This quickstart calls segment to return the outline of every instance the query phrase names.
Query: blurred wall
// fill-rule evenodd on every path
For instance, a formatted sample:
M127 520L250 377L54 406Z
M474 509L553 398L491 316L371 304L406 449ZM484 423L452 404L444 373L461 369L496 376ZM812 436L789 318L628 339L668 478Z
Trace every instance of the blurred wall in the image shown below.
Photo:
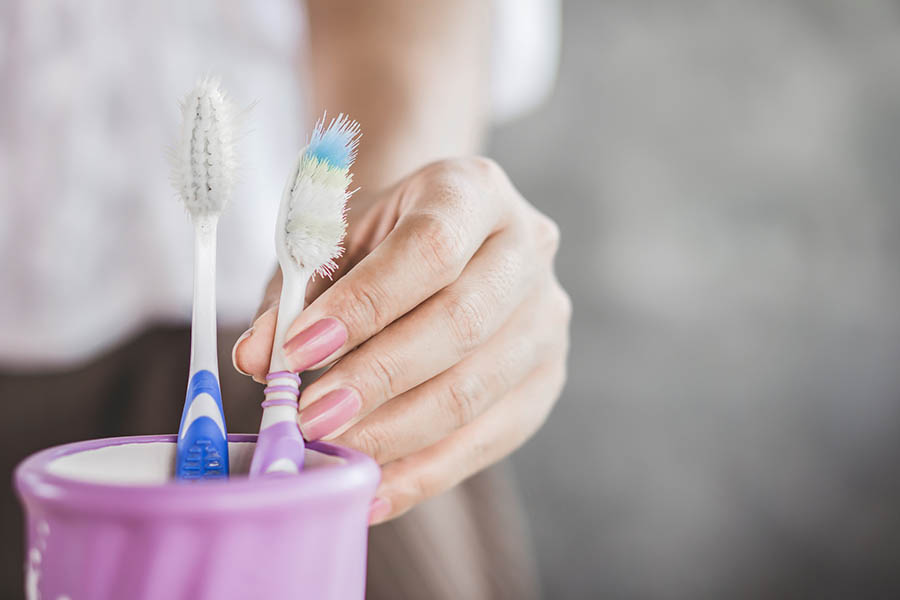
M568 0L564 6L564 47L557 91L538 113L496 131L491 150L526 197L559 221L565 238L556 264L575 302L569 385L547 426L514 458L537 539L547 598L649 598L900 597L900 166L900 5L887 1L763 0L756 2L664 0Z

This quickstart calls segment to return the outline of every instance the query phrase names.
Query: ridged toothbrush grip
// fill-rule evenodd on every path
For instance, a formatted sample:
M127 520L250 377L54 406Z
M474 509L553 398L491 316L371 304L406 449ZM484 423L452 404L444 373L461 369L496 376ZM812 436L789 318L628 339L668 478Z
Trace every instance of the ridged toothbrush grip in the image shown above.
M304 463L305 443L296 420L292 419L288 421L278 421L260 429L249 472L249 477L278 473L299 473ZM300 379L296 374L283 371L268 374L266 378L270 385L264 390L265 399L262 405L265 410L271 407L288 407L296 410L298 402Z
M214 374L207 370L201 370L194 374L189 381L184 411L182 416L177 445L176 470L176 477L183 480L217 479L227 478L229 471L229 463L227 439L219 382Z

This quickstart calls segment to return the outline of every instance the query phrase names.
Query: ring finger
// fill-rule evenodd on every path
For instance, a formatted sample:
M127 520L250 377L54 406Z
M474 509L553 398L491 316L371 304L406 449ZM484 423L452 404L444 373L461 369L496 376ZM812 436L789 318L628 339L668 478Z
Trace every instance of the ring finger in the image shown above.
M380 464L411 454L436 442L475 419L506 393L539 368L546 356L557 356L565 342L564 325L542 317L548 313L543 309L549 305L552 294L549 290L540 293L537 301L521 305L503 328L481 348L453 367L411 390L385 403L364 419L337 437L337 443L360 450L371 456Z

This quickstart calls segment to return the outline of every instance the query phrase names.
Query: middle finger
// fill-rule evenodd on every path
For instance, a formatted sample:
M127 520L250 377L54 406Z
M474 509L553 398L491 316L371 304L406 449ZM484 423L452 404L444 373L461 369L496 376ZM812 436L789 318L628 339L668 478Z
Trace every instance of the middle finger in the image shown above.
M346 356L302 393L300 400L300 427L308 439L316 439L335 434L356 422L389 399L405 392L451 367L497 330L519 304L533 284L536 273L525 265L527 245L520 243L514 230L505 230L489 238L475 256L458 280Z

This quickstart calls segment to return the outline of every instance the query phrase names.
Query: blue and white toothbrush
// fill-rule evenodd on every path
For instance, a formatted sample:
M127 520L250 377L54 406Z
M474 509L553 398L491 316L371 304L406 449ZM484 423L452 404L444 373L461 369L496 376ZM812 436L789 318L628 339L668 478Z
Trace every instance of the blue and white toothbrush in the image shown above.
M324 118L316 124L308 145L298 156L284 190L277 220L275 238L276 252L283 275L282 288L270 364L259 436L249 471L251 477L269 473L298 473L302 468L304 456L304 443L297 421L300 378L290 370L283 349L286 332L303 308L307 285L313 275L329 276L337 267L335 261L342 253L341 243L346 231L346 203L352 192L347 192L352 179L349 169L355 158L360 132L359 125L342 114L325 126Z
M217 352L215 277L216 261L216 232L218 220L230 197L234 186L235 159L234 138L234 109L232 103L219 87L218 81L207 78L199 81L182 103L183 118L181 142L173 151L173 182L191 218L194 229L194 276L190 371L186 397L177 442L176 478L187 480L227 478L229 469L227 439L219 380Z

